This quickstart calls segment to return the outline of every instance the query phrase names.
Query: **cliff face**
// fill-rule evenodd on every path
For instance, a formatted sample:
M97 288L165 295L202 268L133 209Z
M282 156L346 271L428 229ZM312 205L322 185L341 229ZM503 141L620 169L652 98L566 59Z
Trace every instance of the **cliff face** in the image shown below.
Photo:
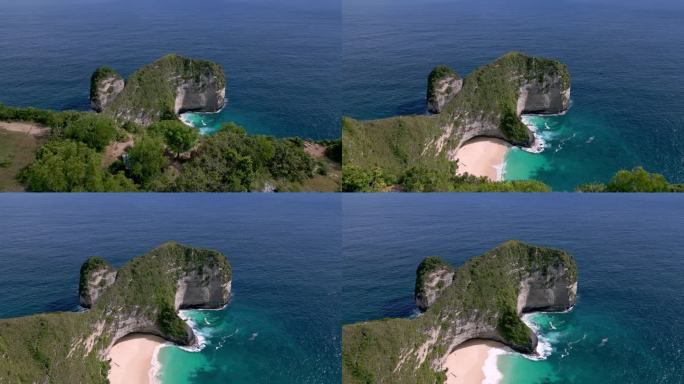
M429 112L434 113L440 113L446 104L450 102L453 98L461 89L463 85L463 79L454 71L452 69L445 66L438 66L432 70L428 77L427 100L427 107Z
M79 288L79 302L82 307L87 308L91 308L92 306L105 290L111 286L115 282L117 271L103 259L98 257L94 257L87 260L81 267L81 274Z
M450 88L447 83L455 81L450 68L441 68L439 76L431 74L428 83L428 102L431 111L440 113L430 116L404 116L370 121L344 120L342 137L345 156L345 165L353 165L363 168L379 167L389 174L398 176L409 167L416 166L447 172L453 165L459 148L470 139L481 136L499 138L517 146L528 147L534 145L534 135L520 120L521 113L554 114L565 112L570 104L571 80L567 67L558 61L528 56L515 52L504 55L491 63L477 69L467 76L461 86L451 86L452 92L439 92L440 87Z
M101 112L113 102L116 98L124 89L125 83L122 77L112 69L107 67L101 67L94 72L91 78L90 100L92 109L97 112Z
M158 120L171 118L181 113L190 111L205 112L216 112L223 108L225 102L226 78L221 66L212 62L187 58L176 55L167 55L133 73L128 79L124 87L115 97L108 99L106 103L102 103L94 99L91 91L91 104L98 105L103 104L100 110L125 121L130 121L147 126ZM106 78L98 82L98 89L106 86Z
M574 260L565 252L512 241L504 244L481 256L471 259L455 270L443 262L427 259L419 267L417 274L416 301L424 311L423 315L413 319L390 319L353 324L343 327L343 383L377 382L382 383L442 382L445 378L443 366L448 356L457 346L470 339L487 339L501 342L520 352L533 353L537 344L537 337L520 319L521 313L538 310L566 310L576 303L577 272Z
M16 319L0 320L0 340L15 346L5 354L6 359L0 361L0 369L8 374L9 382L74 382L105 383L108 369L104 360L111 347L123 337L132 333L153 334L180 345L193 346L197 340L192 330L177 316L177 310L185 308L220 308L229 302L231 290L231 268L225 257L216 251L188 247L175 243L168 243L130 261L117 271L100 258L90 258L81 269L80 300L89 310L83 313L63 313L45 314Z

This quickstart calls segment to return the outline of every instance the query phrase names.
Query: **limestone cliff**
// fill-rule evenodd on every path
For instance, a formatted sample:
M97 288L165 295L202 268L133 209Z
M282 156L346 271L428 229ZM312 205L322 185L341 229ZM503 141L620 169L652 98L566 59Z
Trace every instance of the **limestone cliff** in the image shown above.
M117 271L103 259L98 257L92 257L82 264L80 275L79 292L79 302L82 307L87 308L91 308L101 294L115 282Z
M231 291L231 268L225 256L215 251L189 247L176 243L167 243L144 255L133 259L117 271L100 258L90 258L81 269L80 300L89 310L82 313L50 313L14 319L0 320L0 348L5 359L0 359L0 372L11 382L44 382L65 383L69 382L106 383L108 368L105 358L112 346L124 336L134 333L153 334L180 345L192 346L198 342L193 332L177 314L178 309L191 308L220 308L228 303ZM13 345L12 349L4 350L2 345Z
M446 104L450 102L457 93L461 90L463 83L463 79L454 71L450 68L442 65L437 67L432 70L428 77L427 98L427 107L429 112L436 113L440 113Z
M131 74L127 80L123 89L102 100L102 92L93 93L91 84L91 103L95 110L110 114L122 120L133 122L146 126L161 119L168 119L187 111L208 112L217 112L225 105L226 77L221 66L212 62L187 58L176 55L167 55ZM99 75L97 82L92 81L96 89L118 89L109 86L111 77Z
M112 103L124 88L125 83L122 77L112 69L108 67L101 67L94 72L91 77L90 100L92 109L97 112L101 112Z
M352 165L366 169L380 168L386 174L400 176L407 168L416 166L444 172L452 172L458 149L470 139L481 136L499 138L517 146L529 147L534 145L534 135L522 122L520 117L522 113L555 114L566 111L570 104L571 80L567 67L558 61L528 56L512 51L491 63L475 70L462 81L462 87L457 85L452 69L439 67L430 76L428 83L428 104L431 111L439 114L423 116L401 116L378 120L362 121L343 118L343 135L344 165Z
M460 344L471 339L487 339L501 342L520 352L533 353L537 344L536 336L520 319L521 314L537 310L556 311L566 310L575 304L577 288L577 268L571 256L560 250L538 247L511 240L478 257L469 260L456 270L437 258L429 258L422 262L417 271L416 301L425 312L415 319L388 319L343 326L343 383L376 382L383 383L443 382L445 377L443 366L448 355Z

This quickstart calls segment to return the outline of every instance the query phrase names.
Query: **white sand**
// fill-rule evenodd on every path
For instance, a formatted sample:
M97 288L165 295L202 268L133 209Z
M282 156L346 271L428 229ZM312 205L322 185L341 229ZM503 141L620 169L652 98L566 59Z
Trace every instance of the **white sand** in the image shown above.
M468 173L477 176L485 176L494 181L501 181L503 177L502 173L506 155L511 145L500 139L481 137L476 137L463 144L458 150L455 157L458 161L458 174Z
M496 369L496 362L497 356L505 351L503 345L492 341L476 340L471 340L462 344L453 352L448 356L445 367L447 370L447 380L445 384L482 384L487 378L487 382L497 382L500 378L500 374ZM488 372L491 370L495 372Z
M155 351L165 343L164 339L155 336L138 334L127 336L117 342L108 354L108 358L111 359L111 368L108 377L111 384L153 384L152 375L153 359L156 358Z

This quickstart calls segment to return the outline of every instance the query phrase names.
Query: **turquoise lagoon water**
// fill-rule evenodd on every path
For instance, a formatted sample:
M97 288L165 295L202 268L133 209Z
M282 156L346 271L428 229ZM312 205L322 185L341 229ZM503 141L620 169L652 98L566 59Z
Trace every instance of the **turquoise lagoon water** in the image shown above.
M338 384L341 376L340 315L340 196L333 194L312 195L192 194L4 194L0 200L0 265L0 319L44 312L78 310L78 284L80 264L89 256L100 255L118 266L168 240L219 250L227 256L233 268L232 299L222 310L192 310L183 312L205 345L200 351L188 351L172 346L161 348L158 355L161 366L158 373L164 384L210 383L277 383L292 384L309 383Z
M495 194L426 194L422 195L361 196L344 195L343 254L343 323L390 317L411 317L416 309L413 294L416 266L425 256L440 255L453 265L459 265L469 258L480 254L509 239L517 239L541 245L565 249L575 257L579 270L578 303L571 311L564 313L537 313L525 317L539 336L544 358L531 359L516 353L499 355L496 366L503 376L501 384L680 384L684 375L684 279L684 240L680 234L684 222L684 201L673 195L600 196L581 194L558 194L550 195L514 194L503 196Z

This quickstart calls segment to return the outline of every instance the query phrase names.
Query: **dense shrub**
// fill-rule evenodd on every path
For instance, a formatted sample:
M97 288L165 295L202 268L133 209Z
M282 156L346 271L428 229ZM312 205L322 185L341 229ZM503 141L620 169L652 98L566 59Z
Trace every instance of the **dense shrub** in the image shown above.
M84 144L67 140L56 140L50 142L39 149L34 163L22 172L20 179L29 191L42 192L61 192L84 191L92 192L109 191L125 191L136 190L133 182L120 173L112 175L103 168L101 155Z
M118 130L116 122L112 118L105 116L92 113L83 113L75 119L67 123L64 132L65 137L81 142L99 151L103 150L117 135Z
M163 168L168 161L164 155L164 148L161 138L156 135L145 134L138 137L134 146L129 150L127 160L128 164L127 168L129 173L132 178L145 187L156 177L161 174Z
M196 128L190 127L177 120L165 120L154 124L149 128L151 132L156 133L162 136L169 147L177 156L181 153L192 149L199 139L199 132Z

